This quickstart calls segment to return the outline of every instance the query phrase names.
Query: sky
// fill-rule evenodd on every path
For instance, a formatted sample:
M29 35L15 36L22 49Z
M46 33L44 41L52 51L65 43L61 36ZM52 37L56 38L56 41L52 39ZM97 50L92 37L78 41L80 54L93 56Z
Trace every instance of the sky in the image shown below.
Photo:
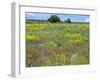
M25 16L26 18L26 20L48 20L46 19L50 18L51 15L55 15L59 16L61 21L65 21L66 19L70 18L72 22L90 22L90 16L89 15L85 15L73 14L60 14L56 13L58 14L52 13L38 13L30 12L26 12Z

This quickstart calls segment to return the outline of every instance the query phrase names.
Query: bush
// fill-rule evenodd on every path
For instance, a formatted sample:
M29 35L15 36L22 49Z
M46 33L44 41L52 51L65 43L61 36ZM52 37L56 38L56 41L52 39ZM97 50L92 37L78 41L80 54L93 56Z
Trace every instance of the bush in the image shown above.
M55 51L55 50L57 47L57 45L52 41L47 41L46 44L46 46L50 52L52 52L53 55Z
M80 44L88 40L89 39L85 36L81 36L83 35L77 33L73 34L65 34L65 37L69 39L70 43L75 44Z
M81 35L76 33L77 34L65 34L65 37L76 40L77 39L81 39L83 37Z
M61 53L62 54L54 55L50 58L48 60L46 64L47 65L54 66L57 65L55 66L60 65L65 65L66 63L66 58L65 54Z
M87 56L81 55L80 56L76 56L71 59L71 64L88 64L89 62L89 60Z
M39 37L36 35L26 35L26 41L35 41L39 40Z

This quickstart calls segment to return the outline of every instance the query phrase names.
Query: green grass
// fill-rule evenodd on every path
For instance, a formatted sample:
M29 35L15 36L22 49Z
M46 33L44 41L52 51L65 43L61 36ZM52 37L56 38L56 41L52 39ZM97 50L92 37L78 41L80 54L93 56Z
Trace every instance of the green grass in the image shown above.
M71 24L65 23L43 23L31 24L27 23L26 26L26 65L27 67L36 66L52 66L69 65L74 65L89 64L89 24L82 24L69 23Z

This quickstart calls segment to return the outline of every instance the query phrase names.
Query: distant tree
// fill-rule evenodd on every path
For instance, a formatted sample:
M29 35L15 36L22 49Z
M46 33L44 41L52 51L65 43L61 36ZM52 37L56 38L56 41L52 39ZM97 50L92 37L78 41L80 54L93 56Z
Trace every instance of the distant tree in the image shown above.
M68 19L63 22L71 23L71 19L69 17Z
M49 19L48 20L48 21L53 23L56 22L60 22L60 17L59 17L56 15L51 15Z

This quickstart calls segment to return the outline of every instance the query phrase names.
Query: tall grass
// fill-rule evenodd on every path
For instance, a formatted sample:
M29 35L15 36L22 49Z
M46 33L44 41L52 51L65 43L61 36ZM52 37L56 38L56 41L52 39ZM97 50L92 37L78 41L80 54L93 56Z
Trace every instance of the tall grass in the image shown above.
M31 24L27 23L26 26L26 65L27 67L34 66L51 66L66 65L87 64L89 64L89 24L76 24L72 23L68 24L64 23L43 23Z

